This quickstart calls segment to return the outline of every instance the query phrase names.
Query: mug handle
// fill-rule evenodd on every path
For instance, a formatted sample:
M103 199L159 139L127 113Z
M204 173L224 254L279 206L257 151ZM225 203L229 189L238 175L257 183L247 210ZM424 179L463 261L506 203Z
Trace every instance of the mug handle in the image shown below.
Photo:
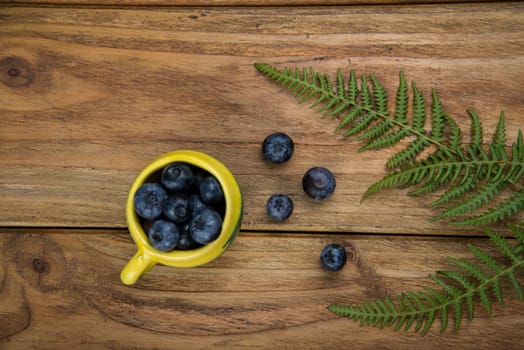
M120 276L121 280L124 284L129 285L135 284L140 277L151 269L156 263L150 256L143 251L139 250L131 259L124 268L121 272Z

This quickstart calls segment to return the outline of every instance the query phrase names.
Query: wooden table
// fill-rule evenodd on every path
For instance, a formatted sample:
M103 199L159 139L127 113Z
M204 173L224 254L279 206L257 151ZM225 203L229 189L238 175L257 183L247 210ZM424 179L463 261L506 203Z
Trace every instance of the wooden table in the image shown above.
M280 67L312 67L333 76L338 68L373 74L383 81L390 96L395 93L399 69L427 95L435 86L448 112L467 130L469 123L465 108L474 108L482 118L487 135L494 130L500 110L505 110L508 136L513 140L524 116L524 2L455 4L388 0L329 1L318 7L322 1L236 0L179 1L175 0L98 0L4 1L0 14L0 349L244 349L248 348L291 349L371 348L376 349L440 349L446 347L500 349L522 348L524 306L510 289L505 294L506 308L495 307L493 318L478 306L475 320L464 323L460 331L440 334L438 320L425 338L415 333L367 327L330 313L326 308L331 303L356 303L421 287L436 270L450 268L446 256L469 258L468 243L486 246L487 241L481 229L426 222L436 212L429 205L431 197L408 197L403 189L382 192L360 204L360 198L368 186L386 174L385 162L392 151L357 153L360 144L333 132L334 121L321 120L316 112L297 104L292 96L260 75L252 65L262 61ZM119 273L136 249L127 231L124 210L127 192L137 173L158 154L177 149L193 149L209 153L227 165L238 179L246 204L240 233L228 251L212 263L194 269L178 269L158 265L131 288L120 283ZM301 189L301 177L308 168L319 165L330 168L338 178L335 196L321 204L308 199ZM294 137L296 152L289 162L278 167L262 161L260 148L265 135L280 130ZM321 269L319 251L330 242L344 243L350 254L349 264L337 274ZM287 193L295 200L295 213L284 223L274 223L265 213L265 201L275 192ZM493 227L504 233L504 225Z

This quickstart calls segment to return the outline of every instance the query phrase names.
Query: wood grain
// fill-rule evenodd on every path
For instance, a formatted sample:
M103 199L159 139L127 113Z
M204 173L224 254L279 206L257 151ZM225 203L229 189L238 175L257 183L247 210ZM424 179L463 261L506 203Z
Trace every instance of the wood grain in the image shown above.
M469 121L464 109L471 106L481 115L487 135L494 130L499 112L504 108L510 141L514 141L524 113L524 102L521 92L524 81L524 3L499 3L463 5L384 7L271 8L193 8L127 9L3 7L0 11L0 207L2 226L125 227L124 204L128 188L139 170L159 154L171 150L189 148L207 152L225 163L238 178L245 198L244 230L362 232L424 234L479 234L478 229L461 229L443 224L430 224L425 220L438 212L427 205L433 197L408 198L402 190L383 192L360 205L359 201L366 188L385 174L384 163L393 150L357 154L358 143L345 140L333 132L334 122L324 121L306 107L298 106L292 97L257 73L252 64L261 61L283 66L311 66L333 75L339 66L346 72L352 67L358 73L373 73L384 82L390 96L395 93L399 69L427 95L436 85L447 112L459 121L467 137ZM327 203L313 203L302 194L301 179L308 167L324 165L336 173L337 192ZM296 155L284 166L271 166L261 160L260 145L265 136L274 131L288 132L296 142ZM266 215L264 207L268 196L276 192L287 192L296 202L295 214L284 224L275 225Z
M441 3L459 2L450 0L348 0L0 0L0 3L41 5L73 5L106 6L193 6L197 7L208 6L315 6L338 5L366 5L371 4L375 5L408 4ZM492 2L494 0L461 0L460 2Z
M337 347L376 348L435 349L459 344L463 349L516 349L521 343L520 331L524 322L524 306L510 289L505 293L506 309L495 306L493 317L488 316L478 304L476 318L471 322L464 321L461 331L440 336L438 320L425 338L409 332L360 327L357 323L331 314L325 307L332 303L356 303L387 295L394 296L403 291L416 290L428 284L427 275L438 269L451 268L445 257L469 258L465 242L474 243L486 249L486 239L417 238L376 236L283 234L241 232L228 251L212 263L196 268L184 269L156 266L133 287L126 287L119 282L119 271L132 255L135 248L129 236L121 231L105 231L25 229L0 230L0 348L5 349L47 349L51 348L100 349L126 348L141 349L205 348L230 349L259 348L263 349L290 348L332 349ZM324 244L337 242L345 245L350 258L345 268L335 274L320 267L318 255Z

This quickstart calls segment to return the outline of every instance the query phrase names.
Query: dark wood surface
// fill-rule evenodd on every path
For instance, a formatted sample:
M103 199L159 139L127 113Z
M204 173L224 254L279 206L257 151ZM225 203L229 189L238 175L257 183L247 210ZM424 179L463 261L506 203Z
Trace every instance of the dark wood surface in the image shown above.
M301 348L440 348L448 345L463 348L519 348L524 309L512 291L505 293L506 309L497 308L491 318L479 306L477 317L458 332L440 335L438 322L427 336L369 328L331 314L325 307L334 302L356 303L417 288L429 282L426 275L450 266L445 257L469 257L467 243L487 245L481 228L462 228L426 220L439 212L429 206L432 196L408 197L403 190L385 191L360 204L365 189L386 174L385 163L392 151L357 153L360 144L334 133L335 121L324 120L256 72L252 64L263 61L282 67L313 67L334 77L337 68L375 74L384 83L390 96L395 94L399 69L429 97L432 87L437 89L448 113L459 122L468 141L469 120L465 108L474 108L482 119L486 136L494 130L501 109L505 112L509 142L514 141L524 114L524 4L520 2L419 5L330 6L240 7L248 2L215 2L218 7L83 6L85 1L59 1L43 7L37 1L23 5L0 6L0 212L0 349L109 348ZM177 149L197 149L219 158L237 177L245 199L245 212L240 234L227 252L209 265L189 270L157 266L133 287L123 286L118 274L136 250L126 229L124 208L128 189L137 173L158 154ZM311 201L301 191L301 177L308 168L318 165L329 167L337 177L336 195L322 204ZM288 132L297 144L294 157L283 166L268 165L261 157L260 146L265 136L274 131ZM331 242L342 242L352 254L351 262L339 274L322 270L317 256L323 246ZM265 213L265 200L275 192L287 192L295 200L295 211L288 221L276 224ZM128 2L124 5L153 5L167 2ZM279 2L263 1L251 5L275 5ZM502 224L491 228L507 233Z

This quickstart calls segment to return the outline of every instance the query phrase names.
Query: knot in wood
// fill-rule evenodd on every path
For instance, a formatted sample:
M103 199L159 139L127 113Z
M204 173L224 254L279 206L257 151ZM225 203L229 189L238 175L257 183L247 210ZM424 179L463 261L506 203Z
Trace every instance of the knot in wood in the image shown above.
M23 58L19 57L5 57L0 59L0 81L7 86L13 88L19 88L28 87L32 82L34 78L34 70L30 63Z
M355 263L357 262L358 258L356 250L353 244L346 241L344 245L346 252L347 257L347 261L354 264Z
M49 263L45 260L38 258L34 258L32 261L32 267L34 271L40 274L43 274L48 272L49 270Z

